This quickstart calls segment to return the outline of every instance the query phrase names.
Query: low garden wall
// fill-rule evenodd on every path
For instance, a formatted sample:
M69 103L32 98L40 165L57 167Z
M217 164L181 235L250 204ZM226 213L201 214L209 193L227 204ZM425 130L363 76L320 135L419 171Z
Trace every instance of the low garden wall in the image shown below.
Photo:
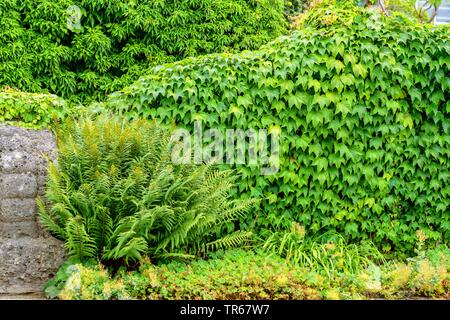
M42 291L43 284L54 274L59 266L64 260L65 255L64 244L49 235L40 227L37 216L37 208L35 202L35 198L44 194L47 166L47 159L53 159L56 155L56 143L52 134L47 130L38 131L0 125L0 294L17 294L38 292Z

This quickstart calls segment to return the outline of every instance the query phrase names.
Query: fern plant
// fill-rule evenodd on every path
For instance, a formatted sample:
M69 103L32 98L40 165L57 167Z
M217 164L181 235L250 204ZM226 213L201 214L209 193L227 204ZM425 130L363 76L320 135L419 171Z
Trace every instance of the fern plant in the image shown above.
M70 256L80 259L97 258L104 262L123 263L127 265L138 260L146 253L156 259L167 257L191 257L215 250L239 245L250 237L251 232L242 231L226 232L234 220L242 216L255 200L230 200L229 192L236 178L230 170L220 171L211 165L176 165L171 162L170 145L170 131L153 122L143 121L126 122L122 119L103 115L95 119L84 118L78 121L69 120L57 130L59 153L58 162L50 165L48 183L45 196L46 200L38 199L41 223L52 233L65 241Z

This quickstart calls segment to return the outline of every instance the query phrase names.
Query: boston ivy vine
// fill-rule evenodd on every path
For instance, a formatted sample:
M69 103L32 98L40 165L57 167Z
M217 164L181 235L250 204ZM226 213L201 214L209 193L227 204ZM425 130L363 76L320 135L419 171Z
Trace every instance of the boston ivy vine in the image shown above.
M411 250L416 240L415 230L422 229L432 241L450 242L450 48L449 29L413 25L399 16L385 17L376 11L357 8L347 3L334 8L325 2L302 18L300 30L280 38L258 51L239 54L218 54L194 58L152 69L148 75L110 98L107 105L132 117L159 118L166 122L176 121L179 125L190 126L199 118L211 128L279 128L282 133L281 170L274 176L261 176L259 170L243 166L237 168L241 175L238 193L265 198L259 211L241 221L245 225L252 225L255 219L257 228L288 227L293 219L305 226L310 233L335 230L354 240L370 238L386 250L394 247L406 251Z
M34 128L38 129L47 127L56 121L64 119L69 112L69 108L66 102L57 96L49 94L30 93L26 93L9 88L4 88L0 90L0 122L4 122L29 128Z

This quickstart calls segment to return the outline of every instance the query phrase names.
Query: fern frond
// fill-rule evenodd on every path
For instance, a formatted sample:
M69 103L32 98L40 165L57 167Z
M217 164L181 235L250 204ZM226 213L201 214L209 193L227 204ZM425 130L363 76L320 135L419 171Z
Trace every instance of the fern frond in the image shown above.
M59 153L58 163L50 166L46 197L51 204L47 211L41 205L41 219L45 228L65 239L71 255L83 258L96 256L102 259L122 260L126 263L140 259L141 255L149 253L156 256L191 256L209 250L237 246L248 238L249 233L239 232L228 235L225 224L243 218L246 211L255 204L254 200L230 200L230 191L234 187L235 177L231 170L219 170L213 165L175 165L171 162L170 131L156 123L142 120L130 122L115 116L101 115L96 118L82 118L75 121L68 121L58 133Z
M47 210L46 206L42 200L43 199L37 198L36 201L38 207L39 215L39 220L43 227L56 236L60 239L65 240L66 238L66 232L64 228L59 225L54 216L50 215L49 211Z
M95 215L92 221L91 233L93 234L98 252L99 255L102 255L106 247L108 247L112 236L114 227L114 223L112 218L107 208L99 206L95 208Z
M83 218L80 216L75 216L77 217L70 218L66 224L65 231L67 235L66 242L66 246L70 257L74 257L80 260L88 258L95 258L97 254L97 248L93 239L87 233L84 224Z
M252 232L246 231L237 231L233 233L225 236L217 240L210 242L206 244L206 250L209 251L223 249L228 249L234 247L240 246L240 245L252 238Z
M110 250L106 252L103 256L104 259L123 259L127 265L130 261L136 261L141 259L142 255L147 252L148 248L147 243L143 237L137 237L135 232L133 230L129 230L120 234L117 239L117 244Z

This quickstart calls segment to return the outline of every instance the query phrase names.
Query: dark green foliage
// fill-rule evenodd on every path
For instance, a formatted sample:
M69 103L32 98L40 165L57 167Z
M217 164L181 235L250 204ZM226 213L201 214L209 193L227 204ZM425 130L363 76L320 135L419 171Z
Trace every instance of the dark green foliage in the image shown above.
M309 0L284 0L285 6L284 11L286 16L293 16L298 14L306 10L308 6L311 1Z
M49 92L77 101L100 99L106 94L119 89L135 80L148 68L157 64L178 60L185 57L215 52L255 49L283 33L286 27L282 0L148 0L142 1L116 0L1 0L0 5L0 86L7 85L29 92ZM67 10L74 5L79 6L81 15L80 26L71 17L76 16L76 11Z
M235 219L241 217L254 201L229 200L229 193L235 178L230 171L219 171L208 165L172 165L169 143L169 131L157 124L145 120L128 122L109 116L102 116L95 120L81 119L76 122L68 121L58 132L59 155L57 165L51 164L46 197L50 203L48 207L39 199L40 217L41 223L54 234L65 241L70 256L80 259L97 258L104 262L127 265L138 260L145 254L158 258L171 257L189 258L219 249L237 246L249 239L251 233L242 231L227 232Z
M450 46L449 29L415 25L398 17L386 17L377 12L342 4L338 7L324 3L305 16L302 29L287 37L282 37L258 51L250 53L213 55L195 58L153 69L150 74L110 98L108 106L131 117L157 118L190 127L196 119L202 119L205 127L224 128L278 128L282 131L280 172L272 176L261 176L259 168L237 167L242 176L237 189L238 194L263 196L261 211L242 219L243 225L250 224L257 218L257 228L279 226L288 228L294 220L313 233L333 230L352 240L370 239L387 251L394 248L410 253L416 240L415 231L422 228L430 242L443 241L448 244L450 237Z

